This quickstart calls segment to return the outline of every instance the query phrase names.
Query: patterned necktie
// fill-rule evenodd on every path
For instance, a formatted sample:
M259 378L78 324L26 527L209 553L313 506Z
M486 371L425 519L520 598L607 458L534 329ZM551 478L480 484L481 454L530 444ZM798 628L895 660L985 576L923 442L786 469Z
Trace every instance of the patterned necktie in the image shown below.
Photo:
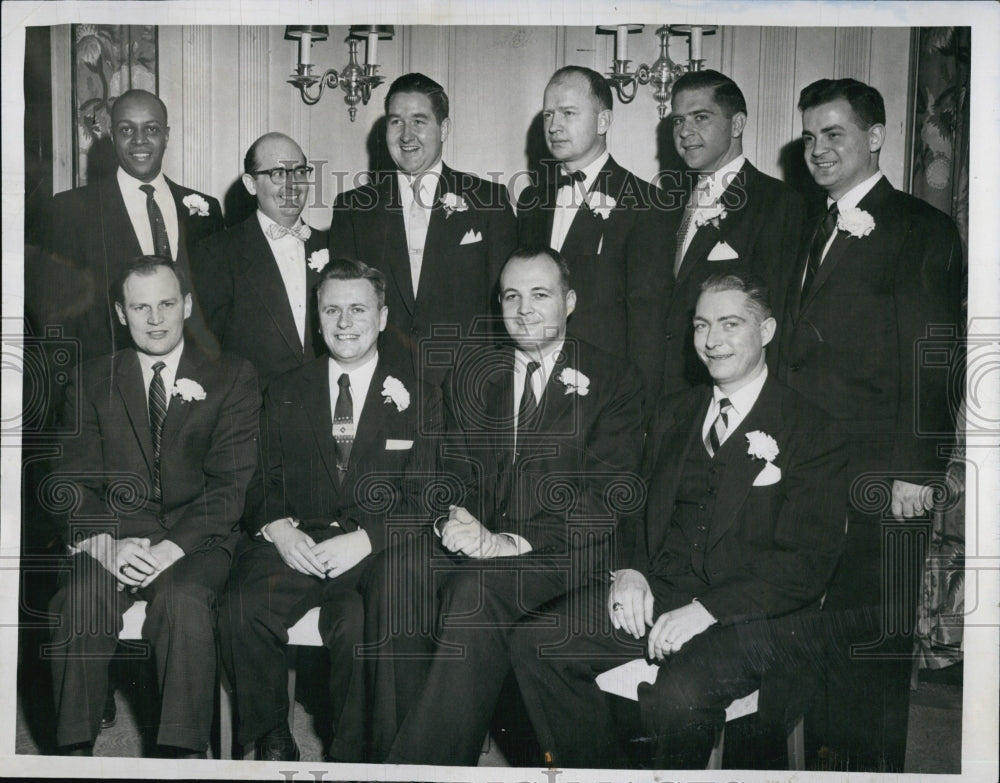
M714 457L725 438L728 425L728 416L733 407L728 398L722 398L719 402L719 413L709 430L704 442L705 447L710 457Z
M839 214L838 203L834 202L830 207L822 222L818 228L810 247L806 270L802 287L801 300L805 299L822 261L823 253L828 241L835 231Z
M534 420L538 410L538 403L534 393L532 382L533 373L542 365L536 361L532 361L527 364L523 391L519 405L517 431L527 431L535 426Z
M167 231L162 213L154 198L155 187L149 184L140 185L140 190L146 194L146 207L151 229L154 249L154 255L161 256L168 259L172 259Z
M342 483L348 467L355 433L353 409L353 402L350 389L350 379L348 373L342 373L338 380L339 392L334 411L333 434L337 456L338 479Z
M163 361L158 361L152 367L154 374L150 384L148 395L148 404L152 444L154 461L152 478L153 482L152 493L152 500L159 503L162 499L160 469L160 460L162 432L167 408L167 402L164 383L161 374L166 365Z
M289 228L272 222L268 227L267 232L269 236L272 240L277 240L287 235L291 235L304 242L310 238L311 234L311 228L303 222L299 222L294 226Z
M560 169L556 178L556 182L557 190L566 186L571 186L575 183L580 182L584 182L586 177L583 171L579 170L568 172Z
M413 199L408 210L408 245L410 257L410 268L414 299L417 295L424 247L428 226L428 218L427 211L421 201L420 178L416 178L412 183Z
M679 274L688 242L687 241L697 208L701 202L702 193L708 195L709 179L704 175L699 175L697 180L693 181L691 189L681 222L676 235L675 256L673 270L675 280Z

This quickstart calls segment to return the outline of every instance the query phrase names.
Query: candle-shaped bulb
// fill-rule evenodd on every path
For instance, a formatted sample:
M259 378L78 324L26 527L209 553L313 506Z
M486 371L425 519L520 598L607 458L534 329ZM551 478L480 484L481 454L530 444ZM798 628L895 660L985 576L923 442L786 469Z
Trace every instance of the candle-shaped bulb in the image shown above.
M369 32L367 35L366 58L366 65L377 66L377 48L379 37L378 32Z
M299 65L309 65L311 62L310 58L311 54L311 33L307 32L302 32L299 41Z
M691 26L690 47L690 56L691 60L697 61L702 59L702 28L699 26Z
M616 35L616 56L618 60L627 60L627 49L628 27L627 25L618 25Z

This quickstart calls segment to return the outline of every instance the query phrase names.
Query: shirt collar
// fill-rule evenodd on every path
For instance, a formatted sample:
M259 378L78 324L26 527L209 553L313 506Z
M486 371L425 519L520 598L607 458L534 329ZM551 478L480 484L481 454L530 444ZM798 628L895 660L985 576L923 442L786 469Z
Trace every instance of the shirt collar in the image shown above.
M134 177L126 172L120 165L117 170L117 181L122 192L138 190L142 186L148 184L153 185L156 191L170 196L171 192L162 171L158 173L154 179L147 183Z
M589 191L598 174L604 167L610 157L610 152L606 150L593 161L584 167L578 170L584 173L583 187ZM560 167L565 173L566 171L564 167Z
M879 182L883 175L881 171L877 170L874 174L862 182L852 188L838 199L827 198L827 206L828 208L836 201L839 211L848 208L854 208L875 186Z
M376 366L378 362L378 352L376 351L372 358L360 366L350 370L344 368L330 355L329 360L332 373L334 373L334 378L339 378L340 374L347 373L352 379L353 382L354 378L368 377L369 381L374 374ZM352 383L353 387L359 384Z
M178 366L184 346L184 337L178 343L169 353L162 355L151 355L137 350L137 355L141 366L144 372L152 373L152 368L155 363L161 361L165 363L171 375L176 376Z
M420 191L425 195L429 193L432 197L436 191L438 181L443 175L443 162L440 158L431 168L421 174L414 176L401 171L397 171L397 175L399 184L401 190L406 192L412 194L412 185L415 178L420 180Z
M727 398L737 413L743 417L754 405L768 376L768 371L766 363L760 373L752 380L733 393L726 394L717 386L713 385L713 401L715 406L719 406L720 399Z
M543 377L548 378L555 364L556 358L563 350L564 340L561 341L549 348L545 353L540 356L535 352L529 353L518 347L515 348L514 357L514 368L515 374L520 374L524 372L529 362L540 361L544 373Z
M746 156L741 154L714 172L699 174L696 189L698 206L713 205L725 191L746 162Z
M268 232L268 227L271 225L280 225L264 213L259 209L257 209L256 214L262 230L267 238L270 239ZM301 214L291 228L294 228L303 223L302 219Z

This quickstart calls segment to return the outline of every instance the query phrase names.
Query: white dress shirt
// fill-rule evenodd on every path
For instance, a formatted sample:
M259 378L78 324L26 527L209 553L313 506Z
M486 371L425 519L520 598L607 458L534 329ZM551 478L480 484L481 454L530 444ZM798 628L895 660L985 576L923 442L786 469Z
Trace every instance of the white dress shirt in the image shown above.
M741 154L714 172L700 174L691 195L687 208L693 213L684 238L681 253L681 259L686 254L697 231L697 225L700 213L714 208L718 205L723 194L746 162L746 157Z
M300 340L300 345L304 345L306 322L307 294L307 280L305 244L302 240L291 234L285 234L277 239L273 239L268 232L269 225L279 225L258 209L257 217L278 267ZM299 219L295 225L301 224L303 220Z
M557 192L555 207L553 214L553 219L550 246L560 251L568 233L575 215L580 206L585 204L590 190L598 174L604 166L611 155L606 151L601 155L581 170L584 175L584 180L560 187Z
M372 358L361 366L349 371L344 370L333 357L329 357L330 410L332 422L336 417L336 403L340 392L338 382L341 375L346 371L349 377L353 412L352 429L356 432L356 427L361 415L378 361L378 356L377 352Z
M183 337L177 345L167 354L155 356L137 350L148 407L149 390L154 374L153 365L161 360L166 365L160 373L164 386L167 407L168 409L172 398L172 390L175 384L178 365L183 351L184 343Z
M146 193L140 190L140 186L148 184L154 187L154 200L162 213L173 260L178 259L179 225L176 207L171 191L161 171L149 184L133 177L119 167L117 171L117 181L131 222L143 254L148 255L154 254L154 245L148 211L146 206L147 200Z
M729 394L724 393L718 386L713 386L713 396L702 429L702 442L708 437L708 433L720 412L720 401L725 398L729 400L732 407L727 416L727 429L720 441L720 445L726 441L731 433L737 429L757 401L768 375L766 363L760 373L752 380L736 391Z
M540 365L531 376L531 383L537 405L541 406L542 400L542 395L555 364L555 358L562 350L564 342L560 341L557 345L553 347L544 355L540 357L536 354L529 354L518 348L514 353L513 409L514 413L515 437L517 430L519 409L524 390L524 380L528 363L534 361L539 361Z
M880 170L848 191L836 201L839 211L855 208L858 204L879 182L883 176ZM838 232L834 231L825 245L821 260L825 258ZM827 197L827 210L836 200Z
M411 273L411 279L415 298L417 293L427 232L439 180L442 175L442 161L438 160L436 164L422 174L413 177L403 172L397 172L405 233L407 238ZM410 212L414 209L421 211L424 219L415 222ZM419 199L415 197L413 186L416 180L420 194Z

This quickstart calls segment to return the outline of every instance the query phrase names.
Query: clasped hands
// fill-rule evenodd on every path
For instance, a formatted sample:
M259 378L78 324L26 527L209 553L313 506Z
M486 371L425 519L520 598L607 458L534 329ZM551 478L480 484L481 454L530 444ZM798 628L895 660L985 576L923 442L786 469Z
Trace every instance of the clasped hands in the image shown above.
M175 562L184 556L184 551L175 543L165 539L152 546L148 538L128 537L116 540L108 534L104 533L87 538L75 547L75 551L83 551L95 559L116 578L118 591L127 588L134 592L138 589L146 587Z
M492 533L477 519L463 507L450 505L448 518L440 518L435 523L435 528L441 537L442 545L451 552L463 554L471 558L482 559L519 555L518 546L512 538L502 534Z
M294 526L288 517L269 523L266 532L285 563L297 572L322 578L333 578L339 576L352 568L371 553L372 549L368 534L362 529L329 538L317 543L306 533Z
M651 626L647 643L647 651L650 659L660 660L669 654L679 651L685 643L718 621L701 603L695 601L660 615L654 623L653 618L654 599L647 580L640 572L632 569L622 569L615 572L613 581L608 594L607 607L613 626L630 634L636 639L641 639L646 633L646 627Z

